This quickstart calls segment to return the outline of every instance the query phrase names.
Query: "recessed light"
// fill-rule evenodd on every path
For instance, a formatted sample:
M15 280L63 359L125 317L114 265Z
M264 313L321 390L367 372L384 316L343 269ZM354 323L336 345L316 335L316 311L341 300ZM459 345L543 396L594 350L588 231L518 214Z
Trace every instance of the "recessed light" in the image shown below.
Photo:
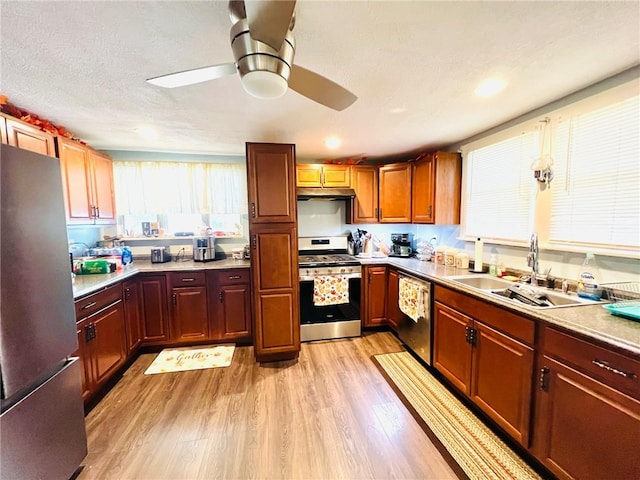
M496 78L492 78L484 81L475 89L475 95L482 97L489 97L501 91L505 87L506 83L504 80Z
M147 139L154 139L158 137L158 134L156 130L151 127L139 127L133 130L140 136Z
M330 149L336 149L340 146L341 142L339 138L335 136L329 136L325 141L325 146Z

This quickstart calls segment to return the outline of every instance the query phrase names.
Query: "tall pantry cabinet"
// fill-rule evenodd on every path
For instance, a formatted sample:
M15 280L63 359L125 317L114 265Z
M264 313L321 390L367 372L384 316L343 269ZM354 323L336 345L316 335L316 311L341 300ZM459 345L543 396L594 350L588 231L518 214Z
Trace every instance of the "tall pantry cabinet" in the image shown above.
M296 359L300 350L300 333L297 240L297 206L295 178L295 146L290 144L246 143L246 152L248 179L249 222L251 249L252 284L255 324L254 347L257 361L265 362Z

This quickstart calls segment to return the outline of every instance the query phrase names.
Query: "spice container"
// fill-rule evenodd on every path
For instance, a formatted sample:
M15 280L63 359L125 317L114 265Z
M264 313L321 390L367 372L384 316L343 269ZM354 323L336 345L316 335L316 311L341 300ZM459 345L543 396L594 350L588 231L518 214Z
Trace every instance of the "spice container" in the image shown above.
M455 263L455 258L458 252L458 250L454 248L450 248L445 251L445 265L454 267L456 262Z
M465 252L459 252L456 256L455 260L455 264L456 268L463 269L468 269L469 267L469 255Z

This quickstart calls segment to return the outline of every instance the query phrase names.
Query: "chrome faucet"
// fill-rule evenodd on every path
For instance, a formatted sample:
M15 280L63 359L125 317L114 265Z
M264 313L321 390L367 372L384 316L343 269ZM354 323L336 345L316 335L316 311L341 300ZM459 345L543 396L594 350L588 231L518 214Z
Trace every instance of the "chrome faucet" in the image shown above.
M539 265L538 260L539 254L538 241L538 237L536 233L533 233L530 238L529 251L527 255L527 262L528 266L532 268L531 279L530 281L531 285L537 285Z

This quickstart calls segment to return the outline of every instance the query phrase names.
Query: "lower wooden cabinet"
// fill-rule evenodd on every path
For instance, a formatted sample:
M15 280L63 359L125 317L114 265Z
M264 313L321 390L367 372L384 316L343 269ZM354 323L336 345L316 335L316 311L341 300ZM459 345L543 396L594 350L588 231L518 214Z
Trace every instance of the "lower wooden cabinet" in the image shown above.
M171 343L184 343L195 342L210 339L207 310L207 293L205 275L204 271L197 272L172 272L167 274L170 287L170 302L169 309L170 313L171 337Z
M167 287L166 276L163 274L142 274L139 278L140 299L142 311L142 339L144 344L161 344L168 343L170 339L169 320L167 298Z
M549 470L561 479L640 479L640 457L636 454L640 436L640 362L547 327L543 334L543 350L538 359L538 379L535 414L534 454Z
M362 273L362 285L363 283L362 294L363 298L361 303L364 307L362 313L363 327L380 326L386 324L386 313L385 309L386 305L387 282L386 275L387 270L385 266L364 266Z
M230 269L228 270L214 270L207 272L207 282L209 286L209 314L212 337L218 340L244 342L250 342L252 337L250 281L250 269Z
M533 321L443 287L435 286L434 316L433 365L454 387L464 394L509 435L525 447L530 444L530 419L534 361L533 348L535 325Z
M76 301L76 311L82 311L93 312L84 317L77 318L77 330L79 346L78 352L82 360L82 374L83 398L87 400L124 364L127 358L127 346L125 330L125 316L124 307L121 297L113 298L115 291L120 295L120 284L95 294L88 298Z
M129 355L133 353L140 345L142 340L142 324L139 289L137 278L123 282L122 286L123 294L122 296L124 304L126 332L127 336L127 350Z
M397 271L389 268L387 278L387 290L386 313L386 317L387 321L392 328L397 331L398 325L402 320L404 315L400 309L399 304L399 275Z

